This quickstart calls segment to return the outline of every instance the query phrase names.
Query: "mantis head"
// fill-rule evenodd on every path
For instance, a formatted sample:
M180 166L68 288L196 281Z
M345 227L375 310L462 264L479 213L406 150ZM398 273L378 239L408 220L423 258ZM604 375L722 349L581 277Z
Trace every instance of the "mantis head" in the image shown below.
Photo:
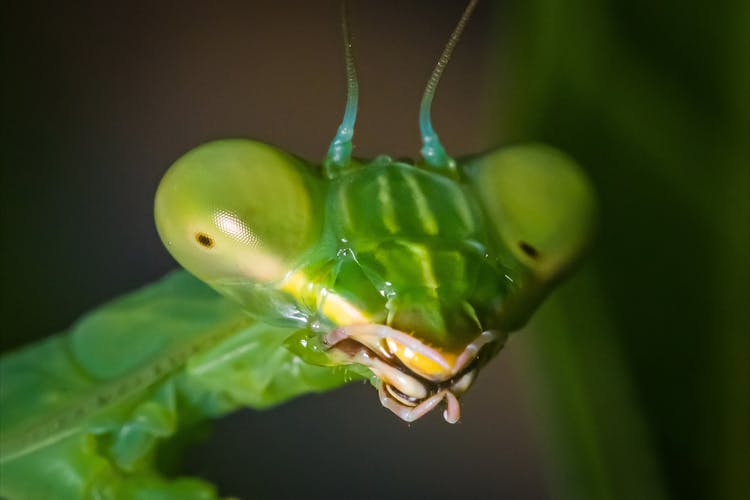
M210 142L190 151L173 165L159 185L155 205L156 226L167 248L181 265L222 293L242 303L258 320L295 328L286 346L311 364L363 366L379 390L381 403L404 420L413 421L445 401L444 418L451 423L460 419L458 399L474 381L480 368L500 350L508 333L522 326L554 285L570 270L585 250L592 227L595 204L591 188L579 167L567 156L551 147L534 144L514 146L456 161L445 153L432 127L429 110L438 80L477 0L470 1L427 85L420 110L423 162L416 166L379 157L368 163L350 158L358 92L346 16L343 23L349 94L344 118L320 169L274 147L256 141L235 139Z

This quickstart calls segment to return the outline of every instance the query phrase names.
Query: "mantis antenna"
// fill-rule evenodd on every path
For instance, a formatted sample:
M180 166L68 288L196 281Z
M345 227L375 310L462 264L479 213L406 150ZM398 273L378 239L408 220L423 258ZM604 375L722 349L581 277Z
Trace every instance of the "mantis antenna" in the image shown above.
M352 140L357 112L358 97L359 93L357 76L352 47L351 33L349 27L348 3L344 0L341 3L341 25L344 42L344 49L347 83L347 100L343 119L330 146L324 162L327 177L334 177L337 171L347 166L350 161L352 149Z
M479 0L471 0L465 9L458 23L454 29L427 83L420 105L419 122L420 132L422 136L422 146L421 153L424 159L430 166L455 172L456 164L454 159L447 155L432 125L431 118L431 105L439 81L457 43L471 15Z

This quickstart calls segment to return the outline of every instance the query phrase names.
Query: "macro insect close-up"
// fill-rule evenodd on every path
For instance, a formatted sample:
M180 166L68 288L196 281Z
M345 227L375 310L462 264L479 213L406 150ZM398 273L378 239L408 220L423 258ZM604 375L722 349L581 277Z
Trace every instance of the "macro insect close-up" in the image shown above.
M675 487L662 468L672 449L659 450L657 419L641 411L649 397L628 350L618 351L632 332L611 318L632 318L611 308L640 304L623 271L641 239L621 240L628 254L598 253L571 286L564 285L595 247L594 236L601 229L606 252L633 217L618 219L619 187L605 160L573 141L576 126L564 127L575 79L557 78L580 60L539 56L558 47L544 15L498 2L356 3L256 2L225 8L189 2L177 12L166 7L88 5L79 13L50 5L44 15L21 7L11 12L7 38L18 44L10 61L18 102L8 109L18 122L8 129L9 160L31 166L4 181L4 245L7 283L19 283L2 300L11 334L4 333L0 363L0 498L264 498L497 497L660 498ZM569 70L582 78L603 78L602 73ZM596 135L582 110L580 130ZM37 205L23 186L48 199Z

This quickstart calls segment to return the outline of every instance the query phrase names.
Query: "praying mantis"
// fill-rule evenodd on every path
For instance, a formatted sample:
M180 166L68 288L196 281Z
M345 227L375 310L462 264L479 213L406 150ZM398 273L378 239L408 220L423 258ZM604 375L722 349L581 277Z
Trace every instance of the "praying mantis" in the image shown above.
M472 385L482 367L500 351L507 335L522 326L552 287L571 269L587 245L595 207L591 190L579 167L563 153L541 144L517 145L461 159L449 157L433 128L429 111L440 77L477 2L469 2L429 81L420 106L421 162L396 161L385 155L367 161L351 156L359 87L346 15L342 15L348 92L345 115L321 166L311 164L276 147L248 139L215 140L189 151L167 171L157 191L155 210L157 229L171 255L186 269L87 314L67 332L2 358L2 417L0 421L0 494L9 498L40 498L54 491L57 498L128 498L154 491L166 498L211 498L214 488L199 480L162 478L153 462L156 448L180 428L243 406L265 408L306 392L322 392L353 380L370 380L383 406L405 421L415 421L439 406L447 423L460 419L459 397Z

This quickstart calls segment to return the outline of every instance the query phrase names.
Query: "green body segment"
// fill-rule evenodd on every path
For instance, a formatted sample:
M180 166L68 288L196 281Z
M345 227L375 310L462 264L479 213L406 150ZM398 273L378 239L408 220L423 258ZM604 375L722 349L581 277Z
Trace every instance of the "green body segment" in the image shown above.
M136 498L146 494L148 498L201 499L218 498L214 487L199 480L185 478L170 480L163 478L153 459L157 445L198 420L215 417L239 407L266 408L302 393L324 391L361 377L349 367L327 368L305 364L285 347L284 342L294 331L253 321L236 302L224 298L183 270L87 314L66 333L0 358L0 489L0 497L17 500L46 498L67 499L97 498L106 499Z

